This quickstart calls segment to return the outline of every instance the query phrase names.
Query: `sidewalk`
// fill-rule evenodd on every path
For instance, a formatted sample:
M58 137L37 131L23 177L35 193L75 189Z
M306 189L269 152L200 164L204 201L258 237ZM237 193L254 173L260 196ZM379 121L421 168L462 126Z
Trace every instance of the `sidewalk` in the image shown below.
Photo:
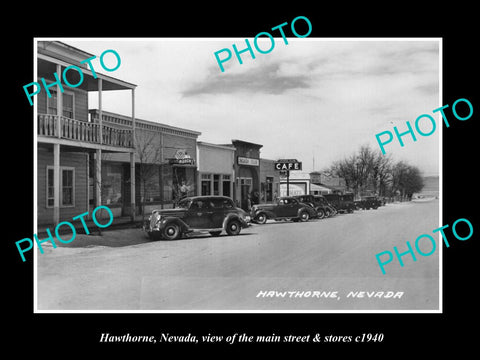
M142 215L136 215L134 223L129 215L127 216L114 218L112 224L104 228L100 228L94 223L92 219L86 220L85 219L85 223L91 235L92 234L98 234L99 229L103 232L113 230L133 228L141 228L143 224L142 221L143 218ZM46 229L49 229L51 234L55 237L55 227L53 224L49 225L42 224L37 226L37 231L36 233L40 240L41 239L48 236ZM79 234L86 234L85 229L80 219L67 221L73 225L78 235ZM59 230L58 234L71 234L71 229L68 225L63 225ZM144 219L148 219L148 215L146 215Z

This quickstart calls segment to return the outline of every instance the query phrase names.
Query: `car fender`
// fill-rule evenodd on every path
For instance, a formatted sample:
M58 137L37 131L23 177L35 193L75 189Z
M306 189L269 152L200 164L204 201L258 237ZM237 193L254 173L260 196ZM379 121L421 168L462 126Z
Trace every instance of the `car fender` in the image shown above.
M248 225L245 220L238 215L234 213L229 213L224 219L222 224L222 228L225 230L227 225L229 221L234 220L238 220L243 228L247 227Z
M266 214L268 219L276 218L276 214L273 211L265 209L259 208L257 209L256 209L252 217L252 219L256 217L259 213L264 213Z
M303 206L305 207L300 207L297 212L297 217L300 217L300 215L303 211L307 211L310 217L311 217L316 215L316 211L312 208L308 206Z
M179 225L180 227L182 232L184 232L189 231L190 227L181 219L177 217L167 217L160 220L160 230L163 230L167 225L171 223L175 223Z

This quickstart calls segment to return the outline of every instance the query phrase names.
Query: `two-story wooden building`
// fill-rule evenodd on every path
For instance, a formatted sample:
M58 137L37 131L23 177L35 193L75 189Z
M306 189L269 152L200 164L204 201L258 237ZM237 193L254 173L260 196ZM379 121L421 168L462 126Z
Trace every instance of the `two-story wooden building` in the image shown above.
M128 200L132 218L135 216L135 113L135 91L136 85L101 73L97 70L93 73L84 61L94 55L58 41L37 41L37 83L43 78L49 86L49 95L43 87L34 100L36 121L35 128L37 144L35 155L36 159L36 209L38 225L57 224L61 221L67 221L80 214L94 210L89 202L90 190L94 192L94 207L101 205L102 177L102 156L107 153L125 153L130 157L129 178L126 182L130 188ZM102 106L102 93L114 90L131 91L132 110L131 119L129 126L120 126L112 121L107 123L103 123ZM57 73L60 79L64 69L71 65L75 65L81 69L83 74L83 82L75 88L70 87L65 84L53 84L56 80L53 73ZM98 116L93 121L88 115L88 92L98 92ZM70 84L79 84L78 79L69 79ZM88 186L90 177L94 177L93 187ZM70 70L71 77L79 73ZM88 166L93 162L94 167Z

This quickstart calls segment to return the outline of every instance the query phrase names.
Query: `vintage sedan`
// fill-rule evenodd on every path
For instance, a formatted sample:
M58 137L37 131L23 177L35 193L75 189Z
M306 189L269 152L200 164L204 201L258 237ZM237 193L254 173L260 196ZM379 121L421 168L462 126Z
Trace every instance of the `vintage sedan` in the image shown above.
M322 195L299 195L295 197L298 201L309 205L315 209L317 213L317 218L321 219L327 217L333 216L337 212L328 202Z
M252 206L251 215L252 222L260 224L265 224L268 219L281 220L286 220L290 219L294 221L300 221L305 222L317 216L315 209L308 204L302 203L293 197L279 197L275 203L271 204L259 204Z
M159 239L174 240L195 232L207 232L214 236L218 236L224 231L229 235L238 235L242 228L248 227L250 222L250 216L243 210L235 206L231 198L222 196L197 196L183 199L178 204L177 208L171 209L153 210L149 219L145 221L143 228L151 239Z
M369 210L370 208L375 209L377 209L380 205L381 207L381 201L375 196L363 196L360 201L356 201L355 204L358 210L359 209L364 209Z

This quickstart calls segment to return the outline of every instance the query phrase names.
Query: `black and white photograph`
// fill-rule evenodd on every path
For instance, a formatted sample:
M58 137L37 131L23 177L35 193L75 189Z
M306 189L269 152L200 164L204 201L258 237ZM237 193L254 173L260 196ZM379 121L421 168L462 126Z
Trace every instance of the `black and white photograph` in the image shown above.
M88 357L184 356L185 352L212 357L234 354L262 355L331 356L405 353L414 357L445 354L447 349L472 350L478 335L465 324L475 323L478 226L476 170L478 106L475 9L468 4L428 5L401 3L380 7L365 3L266 4L264 12L259 4L182 4L178 11L171 3L137 3L33 4L14 5L5 11L3 67L8 79L4 89L4 204L3 218L5 259L6 352L21 355L24 348L32 347L34 356L66 357L67 352Z
M441 126L437 131L433 110L441 107L441 38L350 39L284 38L264 35L251 41L239 38L224 39L96 38L36 39L38 79L29 88L29 99L36 97L36 233L41 245L35 251L36 311L264 312L441 311L441 262L432 231L440 227L440 202Z

